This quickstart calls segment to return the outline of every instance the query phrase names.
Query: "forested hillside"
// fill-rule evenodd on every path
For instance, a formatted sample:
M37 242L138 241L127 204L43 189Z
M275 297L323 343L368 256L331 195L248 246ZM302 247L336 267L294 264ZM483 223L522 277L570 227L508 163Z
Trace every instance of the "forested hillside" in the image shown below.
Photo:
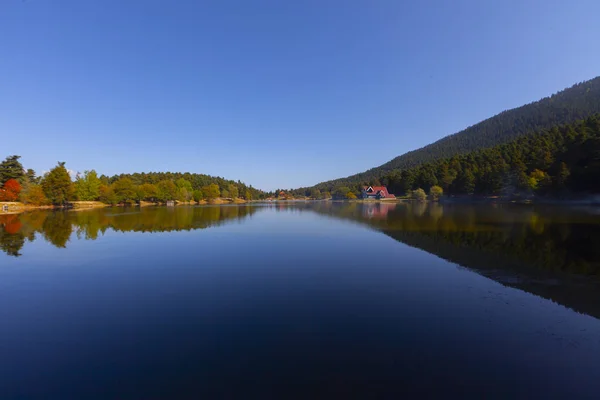
M591 115L600 112L600 76L591 80L581 83L536 102L503 112L495 116L424 147L404 154L380 166L352 176L321 183L314 187L322 191L331 191L334 186L351 186L355 184L380 178L385 174L393 170L399 169L404 170L424 163L458 155L508 142L518 137L555 126L569 123L586 118Z
M417 189L428 191L435 186L441 187L445 193L456 195L480 195L527 196L535 194L544 196L567 197L600 193L600 113L583 120L541 131L535 134L524 136L494 147L422 164L418 166L401 170L395 170L382 176L374 182L387 185L391 192L402 195ZM359 191L361 183L347 185L340 189L340 185L324 189L332 192ZM305 191L309 193L315 189Z

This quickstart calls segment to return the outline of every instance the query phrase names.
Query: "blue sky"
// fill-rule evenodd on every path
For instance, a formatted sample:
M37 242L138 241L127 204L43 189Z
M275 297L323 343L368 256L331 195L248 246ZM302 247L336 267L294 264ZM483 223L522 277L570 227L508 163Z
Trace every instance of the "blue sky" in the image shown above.
M305 186L366 170L507 109L530 102L600 74L600 54L598 50L600 2L596 0L558 1L478 1L320 0L289 1L45 0L1 0L0 11L0 157L19 153L25 166L43 172L62 160L73 170L95 169L104 174L143 171L189 171L238 179L263 189Z

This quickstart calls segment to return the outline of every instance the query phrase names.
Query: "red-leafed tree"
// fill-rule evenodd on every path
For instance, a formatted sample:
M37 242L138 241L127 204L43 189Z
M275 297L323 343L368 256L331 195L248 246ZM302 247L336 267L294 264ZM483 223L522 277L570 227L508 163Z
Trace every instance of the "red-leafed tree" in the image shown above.
M9 202L17 201L22 188L18 181L14 179L9 179L3 186L0 190L0 201L11 201Z

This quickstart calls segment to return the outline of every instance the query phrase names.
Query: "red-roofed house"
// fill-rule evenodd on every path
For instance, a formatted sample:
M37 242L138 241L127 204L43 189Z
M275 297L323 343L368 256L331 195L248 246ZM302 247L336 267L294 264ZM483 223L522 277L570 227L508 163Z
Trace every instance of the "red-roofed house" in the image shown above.
M387 188L384 186L365 186L362 190L361 195L363 199L395 199L394 195L388 192Z

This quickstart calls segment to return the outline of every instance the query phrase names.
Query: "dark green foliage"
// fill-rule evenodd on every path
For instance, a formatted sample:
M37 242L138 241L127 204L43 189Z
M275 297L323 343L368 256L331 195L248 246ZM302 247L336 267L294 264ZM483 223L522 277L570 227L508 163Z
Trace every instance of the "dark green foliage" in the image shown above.
M545 196L575 196L600 193L600 121L600 115L594 115L584 120L521 137L509 142L486 149L427 163L400 171L396 170L382 176L381 181L388 186L389 192L402 195L421 187L427 191L434 186L440 186L445 193L452 195L470 195L518 197L527 197L534 194ZM340 187L333 186L334 193L339 193Z
M535 193L540 195L589 194L600 193L600 186L597 182L600 177L600 129L599 116L591 116L585 120L520 138L508 143L475 152L421 165L404 171L400 174L394 172L384 177L392 192L401 194L410 189L425 186L423 182L436 180L447 186L447 190L450 194L459 195L477 194L482 195L527 196Z
M332 193L333 198L336 199L346 199L349 192L351 192L350 188L346 187L337 187Z
M588 117L600 111L600 76L591 80L578 84L539 101L506 111L463 130L417 150L406 153L380 166L349 177L321 183L314 187L322 191L342 186L352 187L357 184L377 184L376 180L382 180L383 176L395 170L405 170L426 163L463 154L509 142L522 136L563 124L568 124ZM417 184L426 190L434 184L429 173L413 178L423 180ZM541 153L537 159L544 170L555 161ZM437 183L445 190L449 189L447 181L452 179L448 176L444 176L445 180ZM311 188L300 188L292 193L305 195ZM490 185L499 185L491 180ZM476 177L476 172L472 171Z
M27 169L26 174L26 180L31 184L39 184L39 183L41 179L40 177L37 177L35 171L32 169Z
M5 160L0 163L0 187L7 181L11 179L15 179L20 183L24 183L25 179L25 175L23 167L21 163L19 162L20 156L16 155L8 156Z

